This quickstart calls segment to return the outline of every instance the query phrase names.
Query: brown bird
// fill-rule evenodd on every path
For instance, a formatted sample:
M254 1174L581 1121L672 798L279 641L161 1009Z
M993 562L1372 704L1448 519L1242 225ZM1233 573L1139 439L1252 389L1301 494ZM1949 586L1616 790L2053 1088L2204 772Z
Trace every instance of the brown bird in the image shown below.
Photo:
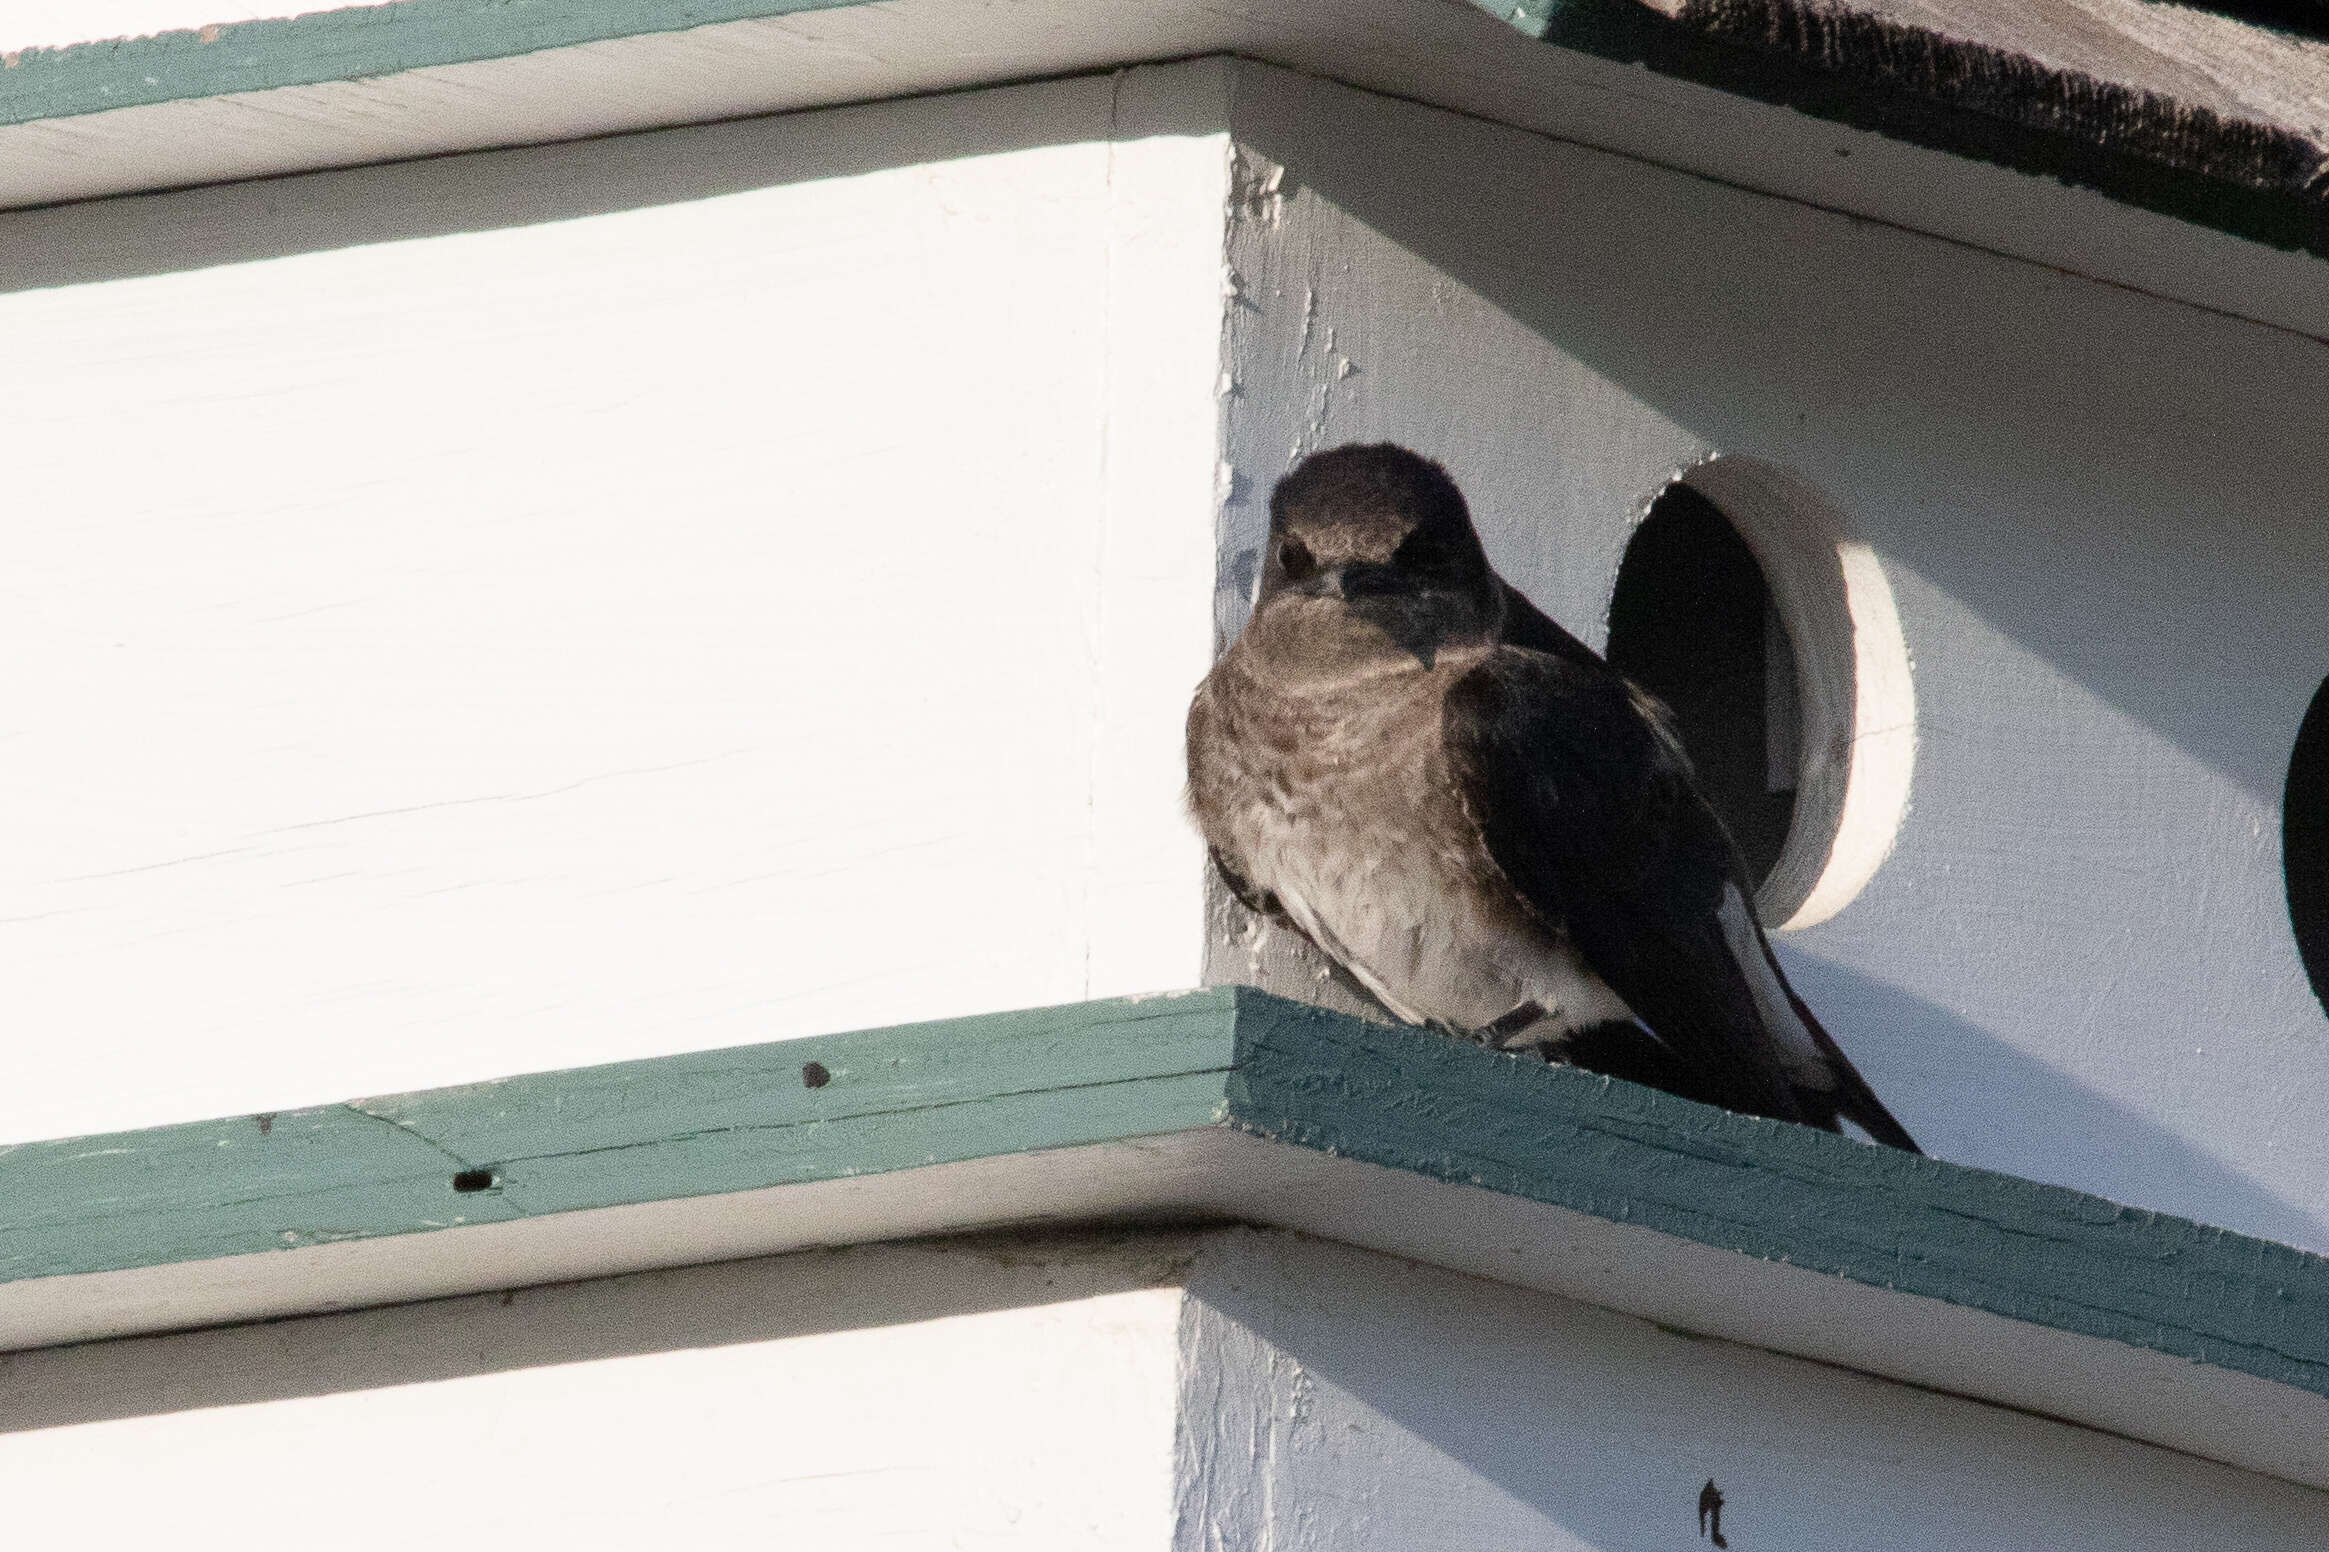
M1247 907L1296 929L1398 1017L1745 1112L1836 1129L1847 1119L1879 1141L1915 1152L1915 1145L1790 987L1755 918L1736 847L1694 784L1688 760L1662 709L1492 571L1459 490L1441 467L1395 445L1343 447L1308 458L1272 492L1270 537L1253 617L1198 690L1186 724L1191 807L1225 882Z

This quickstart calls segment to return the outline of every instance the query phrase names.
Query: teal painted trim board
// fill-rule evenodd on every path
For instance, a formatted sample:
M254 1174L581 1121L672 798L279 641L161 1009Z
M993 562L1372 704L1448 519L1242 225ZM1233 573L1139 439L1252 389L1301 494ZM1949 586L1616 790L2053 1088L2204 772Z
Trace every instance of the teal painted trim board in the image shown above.
M1837 1277L2214 1365L2329 1397L2329 1258L2047 1184L1876 1147L1804 1126L1736 1115L1625 1082L1493 1053L1417 1032L1338 1019L1330 1038L1316 1027L1332 1015L1277 1002L1254 1007L1241 1022L1231 1108L1235 1121L1279 1140L1516 1196Z
M1622 1082L1312 1009L1246 989L1225 988L845 1034L546 1074L406 1096L0 1149L0 1283L150 1267L869 1175L1226 1128L1307 1154L1333 1154L1426 1179L1520 1198L1703 1245L2201 1363L2329 1397L2329 1258L2053 1187L1712 1109Z
M0 1149L0 1283L184 1262L854 1176L1208 1126L1215 1123L1234 1049L1237 997L1217 992L963 1019L571 1070L306 1109Z
M254 21L49 49L27 49L0 56L0 125L76 116L125 107L369 78L425 68L511 57L549 49L834 8L867 0L404 0L391 4L320 11L286 19Z

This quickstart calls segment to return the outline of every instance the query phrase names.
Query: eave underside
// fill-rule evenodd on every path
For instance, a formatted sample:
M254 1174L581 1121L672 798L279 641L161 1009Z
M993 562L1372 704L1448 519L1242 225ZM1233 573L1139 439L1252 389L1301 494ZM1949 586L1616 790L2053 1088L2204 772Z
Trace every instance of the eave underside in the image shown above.
M2313 1486L2329 1485L2329 1260L2051 1187L1710 1109L1622 1083L1226 989L803 1040L0 1151L0 1347L22 1348L499 1289L800 1249L1029 1224L1234 1221L1289 1228L1581 1300L1658 1322L2075 1421Z

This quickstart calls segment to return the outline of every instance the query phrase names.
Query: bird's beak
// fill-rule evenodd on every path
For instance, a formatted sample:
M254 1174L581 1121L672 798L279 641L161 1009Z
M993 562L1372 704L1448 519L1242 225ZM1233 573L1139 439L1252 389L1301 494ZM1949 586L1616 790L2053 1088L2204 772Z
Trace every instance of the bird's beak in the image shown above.
M1337 588L1340 596L1352 599L1411 591L1412 579L1397 566L1377 563L1353 562L1337 569Z
M1320 569L1293 585L1290 591L1313 596L1346 599L1404 591L1407 580L1396 567L1377 563L1351 562L1342 566Z

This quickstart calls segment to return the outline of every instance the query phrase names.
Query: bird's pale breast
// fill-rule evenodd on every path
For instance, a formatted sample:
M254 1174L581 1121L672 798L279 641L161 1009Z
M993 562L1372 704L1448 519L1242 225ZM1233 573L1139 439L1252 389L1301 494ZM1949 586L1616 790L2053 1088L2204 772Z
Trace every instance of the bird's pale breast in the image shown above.
M1581 963L1563 938L1527 911L1493 867L1456 789L1442 745L1442 702L1449 686L1479 659L1476 651L1445 652L1428 666L1413 657L1375 658L1338 677L1264 676L1234 648L1207 682L1192 718L1192 795L1208 840L1253 887L1274 897L1300 928L1402 1018L1474 1030L1533 1000L1552 1014L1544 1033L1631 1016L1620 999Z

